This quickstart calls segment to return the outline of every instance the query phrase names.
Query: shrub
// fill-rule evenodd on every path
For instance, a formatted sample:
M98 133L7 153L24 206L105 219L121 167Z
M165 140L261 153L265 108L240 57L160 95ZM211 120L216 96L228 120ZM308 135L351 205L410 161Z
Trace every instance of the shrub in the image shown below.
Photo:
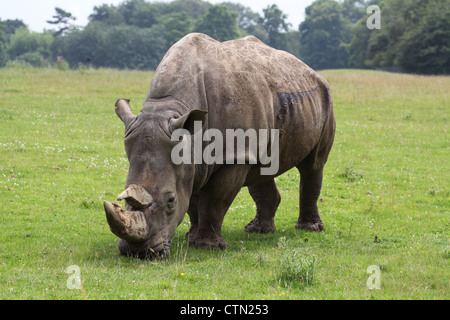
M23 62L28 64L34 67L48 67L49 65L48 61L38 52L27 52L15 58L16 61Z

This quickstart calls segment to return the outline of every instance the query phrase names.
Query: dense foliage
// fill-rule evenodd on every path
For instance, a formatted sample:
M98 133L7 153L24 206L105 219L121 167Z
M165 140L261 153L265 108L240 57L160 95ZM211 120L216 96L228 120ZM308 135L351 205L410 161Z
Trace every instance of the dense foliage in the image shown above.
M414 73L427 74L450 74L450 1L446 0L385 0L379 3L381 10L381 28L377 30L367 30L365 18L354 24L352 40L348 48L350 57L349 66L360 68L376 68L391 69Z
M254 35L272 47L288 51L300 58L315 69L350 68L382 69L424 74L450 74L450 0L316 0L305 9L305 19L298 27L287 23L288 16L274 4L257 13L239 3L225 2L216 6L202 0L177 0L170 2L148 2L144 0L126 0L117 6L104 4L93 8L87 27L76 26L76 19L71 13L55 7L55 15L48 21L50 29L40 33L30 32L21 20L0 21L0 67L11 61L21 61L40 67L52 65L77 67L84 65L125 69L155 69L166 51L174 43L190 32L202 32L222 41L249 35ZM366 9L371 5L377 5L380 9L381 28L369 29L366 23L374 13Z

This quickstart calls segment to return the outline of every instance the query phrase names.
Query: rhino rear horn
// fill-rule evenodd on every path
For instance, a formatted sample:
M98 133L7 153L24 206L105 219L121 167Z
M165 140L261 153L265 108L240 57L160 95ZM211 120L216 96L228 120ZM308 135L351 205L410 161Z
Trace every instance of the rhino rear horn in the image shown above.
M136 117L132 112L129 104L130 100L128 99L118 99L115 105L115 109L116 113L125 125L126 126L128 126Z
M117 200L119 201L124 200L130 205L135 208L140 209L146 208L151 204L153 200L151 195L142 187L137 185L131 184L127 189L118 196Z

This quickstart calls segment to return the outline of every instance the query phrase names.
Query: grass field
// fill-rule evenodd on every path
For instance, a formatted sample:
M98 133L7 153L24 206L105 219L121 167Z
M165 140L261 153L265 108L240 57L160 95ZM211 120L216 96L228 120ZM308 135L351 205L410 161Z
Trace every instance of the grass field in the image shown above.
M145 261L121 257L117 248L117 238L109 231L102 204L103 200L112 201L123 189L128 167L123 145L123 125L113 111L116 98L130 98L134 113L138 113L145 97L152 77L152 72L101 70L64 71L15 67L0 69L0 299L448 299L450 290L449 245L449 169L450 158L448 124L450 112L450 77L430 77L355 70L334 70L322 72L332 87L337 123L336 139L325 172L319 207L326 230L318 234L294 229L298 214L299 173L294 169L276 179L282 200L275 219L277 232L266 235L244 233L244 227L254 216L255 206L246 189L241 191L225 218L223 232L229 247L222 251L205 251L189 248L184 235L190 226L188 216L177 230L169 258L161 261ZM373 265L379 266L379 289L368 289L367 281L372 275L366 271ZM70 289L73 277L79 274L83 289ZM67 267L78 266L79 273L66 272Z

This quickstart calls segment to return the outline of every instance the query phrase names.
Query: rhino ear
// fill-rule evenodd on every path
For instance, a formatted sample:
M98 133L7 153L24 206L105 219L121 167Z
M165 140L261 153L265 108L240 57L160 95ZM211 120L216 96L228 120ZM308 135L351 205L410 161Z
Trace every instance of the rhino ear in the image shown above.
M172 132L177 129L184 129L188 130L191 134L193 134L194 128L194 122L197 121L204 123L206 117L207 111L197 109L193 109L195 110L192 110L188 113L178 118L171 119L170 124Z
M121 120L122 120L126 127L137 117L132 113L131 108L129 104L130 100L128 99L118 99L115 105L116 109L115 108L116 113Z

